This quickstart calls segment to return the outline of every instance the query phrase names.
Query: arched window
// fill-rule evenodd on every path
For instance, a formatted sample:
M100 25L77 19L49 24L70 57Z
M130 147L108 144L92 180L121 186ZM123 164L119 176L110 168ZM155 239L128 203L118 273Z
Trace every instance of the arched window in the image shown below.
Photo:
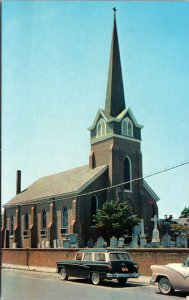
M132 190L132 182L130 182L132 179L132 169L131 162L128 156L127 156L124 161L124 182L128 182L124 185L124 189L127 190Z
M11 216L10 221L10 235L13 236L14 234L14 218L15 217Z
M129 137L133 137L133 124L129 118L127 116L124 120L123 118L122 125L122 135L129 136Z
M95 214L96 214L96 213L98 209L98 199L96 195L93 195L91 198L91 222L92 226L94 223L93 219Z
M126 136L127 136L127 122L125 118L122 122L122 134Z
M28 213L26 213L24 217L24 230L28 230L29 228L29 222Z
M62 231L60 232L64 233L67 233L68 225L68 211L66 207L63 207L62 210L62 229L61 227Z
M106 133L106 124L104 120L104 119L101 118L98 123L97 126L97 136L98 138L104 136Z
M132 137L133 135L133 127L131 121L128 121L128 136Z
M41 225L42 229L46 229L46 212L44 209L42 212L42 222L41 224L42 226Z

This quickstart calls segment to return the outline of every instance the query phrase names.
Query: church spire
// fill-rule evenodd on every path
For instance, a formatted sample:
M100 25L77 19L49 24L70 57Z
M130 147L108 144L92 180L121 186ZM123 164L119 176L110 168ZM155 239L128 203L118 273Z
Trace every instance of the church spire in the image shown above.
M113 8L114 12L114 21L112 38L111 49L109 65L108 79L106 95L106 99L105 110L109 112L109 114L113 117L117 117L125 108L125 103L124 92L122 74L119 47L117 30L116 19L116 10L117 9Z

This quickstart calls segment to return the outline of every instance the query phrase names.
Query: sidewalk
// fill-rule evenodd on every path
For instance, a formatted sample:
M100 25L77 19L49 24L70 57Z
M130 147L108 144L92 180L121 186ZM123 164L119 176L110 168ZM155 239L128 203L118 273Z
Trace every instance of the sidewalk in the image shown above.
M48 273L56 273L56 268L41 267L35 266L26 266L20 265L6 264L2 264L2 268L11 269L23 270L32 271ZM131 278L130 277L129 282L145 284L150 284L150 281L151 277L149 276L141 276L138 278Z

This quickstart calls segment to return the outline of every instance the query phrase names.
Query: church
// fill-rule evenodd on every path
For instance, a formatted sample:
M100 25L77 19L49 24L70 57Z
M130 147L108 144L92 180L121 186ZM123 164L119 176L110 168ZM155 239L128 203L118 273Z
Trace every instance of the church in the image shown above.
M105 109L99 109L89 130L90 134L91 151L89 155L89 160L88 164L80 167L41 178L36 181L23 191L21 188L21 171L17 170L16 196L4 205L4 213L2 219L2 246L6 248L26 248L24 247L36 248L43 243L48 242L50 247L53 247L53 240L63 241L66 235L75 234L86 243L91 238L95 240L97 237L97 230L92 220L94 215L97 210L102 208L103 203L108 200L117 199L121 201L127 201L135 215L144 220L145 227L145 231L149 233L153 231L151 219L154 215L158 215L158 211L157 202L159 198L143 178L141 144L141 129L144 127L138 123L131 109L125 105L125 100L116 19L116 13L114 9L114 16L107 85L105 105Z

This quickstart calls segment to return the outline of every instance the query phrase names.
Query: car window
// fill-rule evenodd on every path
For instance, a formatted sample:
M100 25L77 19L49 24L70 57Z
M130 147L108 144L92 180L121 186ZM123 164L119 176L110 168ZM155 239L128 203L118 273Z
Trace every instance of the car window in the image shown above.
M92 253L85 253L84 256L84 260L86 260L91 261L92 259Z
M83 253L81 252L80 252L76 254L76 260L82 260Z
M94 260L97 261L105 261L105 254L103 253L95 253L94 256Z
M130 258L128 254L126 253L110 253L110 261L114 261L125 260L130 260Z

